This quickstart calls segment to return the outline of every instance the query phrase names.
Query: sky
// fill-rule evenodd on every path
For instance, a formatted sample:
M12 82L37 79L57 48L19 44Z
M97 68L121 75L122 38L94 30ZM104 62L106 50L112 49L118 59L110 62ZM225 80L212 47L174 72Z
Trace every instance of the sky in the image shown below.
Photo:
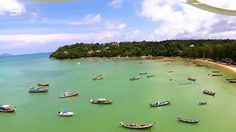
M158 41L170 39L236 39L236 17L217 14L205 11L186 4L184 0L0 0L0 54L4 53L17 54L27 54L45 52L51 52L55 50L59 47L68 44L72 44L77 42L94 43L101 43L117 41L117 42L126 41L140 41L144 40L149 41ZM198 0L201 2L217 7L227 9L236 10L236 0Z

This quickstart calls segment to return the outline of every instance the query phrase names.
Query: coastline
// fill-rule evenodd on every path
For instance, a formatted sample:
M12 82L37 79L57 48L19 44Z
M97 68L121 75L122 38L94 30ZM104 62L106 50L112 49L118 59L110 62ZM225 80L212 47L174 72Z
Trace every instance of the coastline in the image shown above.
M221 62L217 62L210 59L195 59L195 61L200 62L207 64L213 65L218 67L223 68L227 70L232 71L234 73L236 73L236 66L234 65L229 65L225 63Z

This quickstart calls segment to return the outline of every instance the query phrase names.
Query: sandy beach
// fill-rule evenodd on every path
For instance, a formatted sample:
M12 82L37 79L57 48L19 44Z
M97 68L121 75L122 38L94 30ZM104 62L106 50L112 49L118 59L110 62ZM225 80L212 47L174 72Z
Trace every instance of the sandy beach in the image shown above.
M236 66L232 65L230 65L220 62L215 62L211 60L207 59L208 60L202 59L196 59L196 61L201 62L212 65L220 67L231 71L235 73L236 73Z

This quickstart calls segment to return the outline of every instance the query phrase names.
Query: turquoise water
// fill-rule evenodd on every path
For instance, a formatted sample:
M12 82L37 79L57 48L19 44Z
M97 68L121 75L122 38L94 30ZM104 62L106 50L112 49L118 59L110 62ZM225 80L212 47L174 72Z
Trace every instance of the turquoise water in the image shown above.
M55 131L60 132L71 131L94 132L123 132L134 131L120 127L120 121L127 122L147 123L156 122L156 125L150 130L144 131L161 132L185 132L189 131L194 132L207 132L211 131L218 132L234 132L236 129L235 120L236 122L236 89L235 84L230 84L225 81L225 77L231 77L235 76L226 71L214 68L209 69L202 67L197 67L190 62L182 60L171 61L169 60L142 60L120 59L89 59L67 60L60 61L48 59L49 54L39 54L35 55L26 55L0 58L0 81L1 85L0 92L0 104L10 104L17 107L16 113L10 114L0 113L0 127L1 131L16 132L48 132ZM28 94L28 88L37 84L39 82L50 82L49 92L45 94ZM113 104L104 106L94 105L88 101L92 98L98 98L102 97L114 100ZM147 104L160 100L165 100L173 98L171 105L159 108L150 108ZM57 116L57 112L65 107L77 114L70 118L62 118ZM63 99L58 98L59 95L68 90L73 91L79 90L80 94L78 97ZM177 116L202 120L196 125L192 125L181 123L177 121ZM129 78L137 75L141 72L146 72L157 75L150 79L142 75L140 80L130 82ZM213 77L207 75L213 70L220 70L224 73L224 77ZM205 95L201 94L203 89L207 89L217 92L215 97ZM195 77L198 81L189 85L179 85L179 83L184 83L189 82L186 78L189 76ZM98 81L92 81L93 76L98 74L103 74L106 79ZM198 101L207 101L209 105L203 106L198 106ZM173 73L168 73L168 70L173 70ZM168 81L171 77L174 81ZM143 61L143 65L138 63Z

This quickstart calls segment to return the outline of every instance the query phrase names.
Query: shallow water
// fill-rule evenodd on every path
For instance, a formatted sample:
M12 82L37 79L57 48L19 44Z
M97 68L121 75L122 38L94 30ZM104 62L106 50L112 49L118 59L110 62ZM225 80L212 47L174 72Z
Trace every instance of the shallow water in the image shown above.
M40 54L36 55L29 55L0 58L0 81L1 85L0 92L0 104L10 104L17 107L16 113L12 114L0 113L0 127L1 131L16 132L49 132L53 131L62 132L82 131L83 132L106 132L104 131L120 132L133 131L120 127L120 122L133 122L142 123L157 122L153 129L145 131L154 131L171 132L175 131L182 132L207 132L211 131L218 132L233 132L236 128L235 122L236 120L236 89L235 84L230 84L225 81L225 78L234 76L227 72L220 69L213 68L209 69L202 67L197 67L190 62L182 60L173 61L163 60L141 60L119 59L86 59L57 61L48 59L49 54ZM49 93L43 94L28 94L28 87L36 85L39 82L50 82ZM104 106L94 105L88 101L92 98L98 98L102 97L114 100L113 104ZM160 100L167 100L172 98L172 104L168 106L157 108L150 108L148 104ZM81 93L78 97L63 99L58 98L59 95L68 90L77 90ZM57 112L63 108L67 108L77 114L70 118L62 118L57 116ZM196 119L200 119L199 124L193 125L181 123L177 121L177 116ZM146 78L146 75L142 75L140 80L130 82L129 78L137 75L141 72L146 72L157 75L151 78ZM213 70L220 70L224 73L224 77L213 77L207 75ZM201 94L204 89L208 89L217 92L215 97L205 95ZM187 76L195 77L197 82L187 85L178 85L181 83L188 83ZM93 76L98 74L103 74L105 79L98 81L92 81ZM203 106L197 105L199 101L207 101L209 105ZM168 70L173 70L173 73L168 73ZM170 77L174 81L169 81Z

